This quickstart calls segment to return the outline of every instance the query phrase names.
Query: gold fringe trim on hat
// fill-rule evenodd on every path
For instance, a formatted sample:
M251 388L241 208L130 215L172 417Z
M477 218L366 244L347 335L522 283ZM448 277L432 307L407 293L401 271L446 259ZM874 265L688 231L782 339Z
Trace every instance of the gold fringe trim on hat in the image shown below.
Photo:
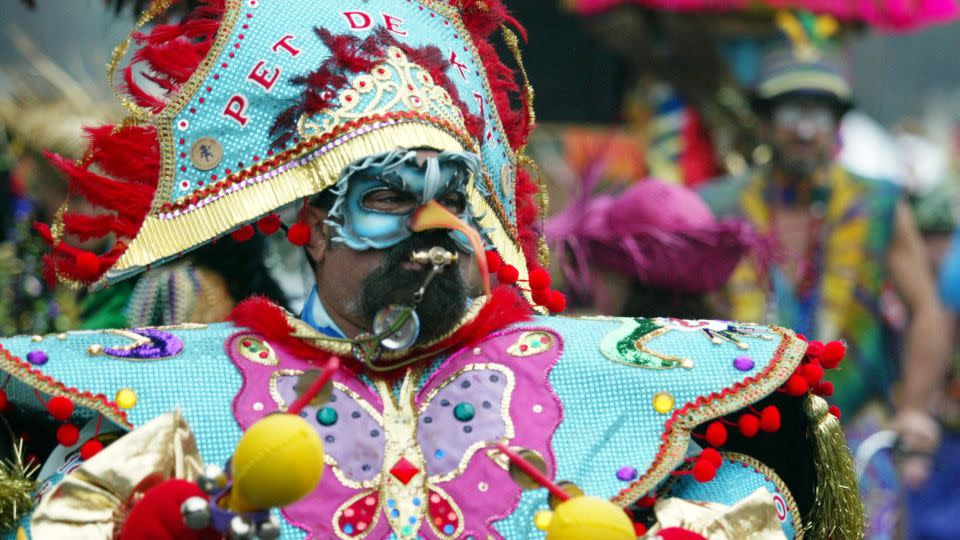
M225 194L205 205L169 218L163 218L155 212L149 215L126 251L107 274L107 281L112 282L198 247L242 225L289 204L321 192L336 183L344 167L360 158L399 147L428 146L441 151L464 151L463 143L454 135L436 126L418 121L410 121L383 127L348 140L306 163L283 170L264 173L272 176ZM487 200L471 184L468 194L476 209L482 213L481 226L490 229L489 238L505 261L516 266L524 278L526 267L521 251L499 220Z
M854 471L853 460L838 420L829 411L827 402L815 395L809 395L804 401L804 410L811 422L809 435L813 448L817 478L813 507L807 520L805 536L808 540L859 540L865 536L865 513Z

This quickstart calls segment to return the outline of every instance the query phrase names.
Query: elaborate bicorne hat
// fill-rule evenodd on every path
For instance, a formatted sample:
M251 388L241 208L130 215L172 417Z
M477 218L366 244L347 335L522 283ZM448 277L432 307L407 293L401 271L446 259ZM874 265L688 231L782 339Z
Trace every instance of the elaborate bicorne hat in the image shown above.
M121 98L131 116L118 124L87 129L90 142L85 158L75 163L51 154L52 161L68 176L71 193L86 201L81 205L63 206L51 227L37 226L52 248L47 265L48 277L72 284L109 284L170 259L225 234L249 235L255 222L265 234L278 230L275 210L332 187L344 166L361 157L402 147L430 147L439 150L476 152L483 161L483 177L474 179L467 192L490 246L525 279L544 251L537 227L538 185L523 167L522 150L533 123L532 91L502 62L488 38L499 29L519 62L517 37L506 25L524 33L498 0L204 0L177 24L156 25L147 33L135 33L115 51L110 77L133 41L141 46L122 73ZM70 243L95 239L113 241L108 250L96 254ZM156 0L141 20L138 28L173 4L173 0ZM303 225L287 230L291 241L302 242ZM163 90L162 98L144 90L144 78Z

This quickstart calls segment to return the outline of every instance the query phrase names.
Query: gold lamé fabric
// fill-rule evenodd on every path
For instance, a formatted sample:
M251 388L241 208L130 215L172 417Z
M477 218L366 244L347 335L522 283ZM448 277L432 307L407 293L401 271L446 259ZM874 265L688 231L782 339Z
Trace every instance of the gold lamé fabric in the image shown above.
M656 526L652 527L646 538L657 538L658 531L666 528L679 527L699 534L710 540L787 540L781 527L772 498L769 492L763 488L759 488L749 496L732 506L716 503L692 501L676 498L669 498L658 501L654 509L658 522Z
M193 434L179 412L171 412L158 417L120 438L67 476L42 498L33 514L31 522L31 536L33 540L101 540L113 538L129 509L144 492L154 485L171 478L195 480L202 468L202 463Z

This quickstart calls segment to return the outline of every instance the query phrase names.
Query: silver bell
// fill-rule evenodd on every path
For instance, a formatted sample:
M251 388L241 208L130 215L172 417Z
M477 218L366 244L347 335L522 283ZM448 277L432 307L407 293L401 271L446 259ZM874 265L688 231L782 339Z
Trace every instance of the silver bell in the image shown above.
M239 515L237 515L230 520L228 536L229 540L255 540L255 529L251 521L244 517Z
M211 520L211 511L209 505L209 501L202 497L195 496L187 499L181 504L180 510L183 517L184 524L189 528L195 530L199 530L207 528L210 524Z
M281 534L280 523L278 519L275 516L271 515L269 519L258 524L256 536L260 540L278 540Z
M224 488L227 481L225 472L220 466L213 464L209 464L204 467L202 474L197 479L198 486L206 493L212 494Z

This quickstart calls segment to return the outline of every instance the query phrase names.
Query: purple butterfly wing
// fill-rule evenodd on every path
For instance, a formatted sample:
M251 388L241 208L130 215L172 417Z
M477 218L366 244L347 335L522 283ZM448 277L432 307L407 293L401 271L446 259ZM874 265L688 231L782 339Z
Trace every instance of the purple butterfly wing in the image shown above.
M509 515L518 504L521 492L501 463L491 459L490 443L504 441L510 446L533 450L543 456L551 476L557 468L550 441L562 417L561 403L550 386L548 375L562 354L562 340L551 329L523 328L493 334L475 348L461 351L453 356L430 377L415 402L420 406L418 438L425 457L432 488L437 489L459 508L463 518L455 527L446 531L432 527L436 517L431 503L431 517L420 533L430 540L469 536L501 538L491 523ZM442 508L448 501L439 500L437 504Z

